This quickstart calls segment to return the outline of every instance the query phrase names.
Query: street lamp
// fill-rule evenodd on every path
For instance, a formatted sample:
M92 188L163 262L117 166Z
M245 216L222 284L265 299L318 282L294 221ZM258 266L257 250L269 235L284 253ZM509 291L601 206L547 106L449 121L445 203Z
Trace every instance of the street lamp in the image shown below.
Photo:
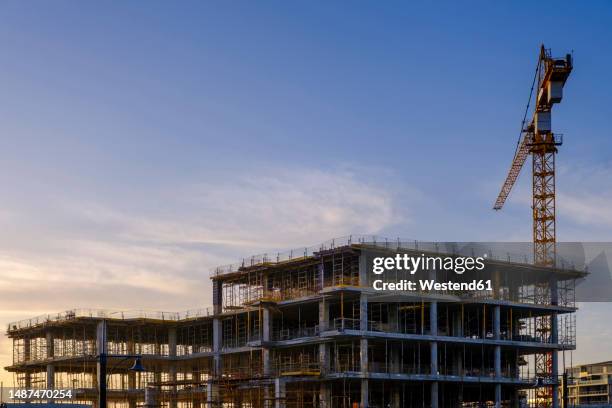
M97 355L98 365L98 381L99 387L98 404L98 408L107 408L107 366L108 358L117 358L121 359L111 368L111 371L124 361L133 358L134 362L129 371L140 372L145 371L142 362L142 355L132 354L108 354L106 351L106 321L103 319L101 328L102 332L100 338L99 336L101 347L100 353Z
M142 364L142 355L119 355L103 353L98 354L98 377L99 387L98 408L107 408L107 362L108 358L122 358L111 369L108 374L112 373L113 369L123 362L131 358L134 358L134 363L129 369L130 371L139 372L143 372L145 370Z

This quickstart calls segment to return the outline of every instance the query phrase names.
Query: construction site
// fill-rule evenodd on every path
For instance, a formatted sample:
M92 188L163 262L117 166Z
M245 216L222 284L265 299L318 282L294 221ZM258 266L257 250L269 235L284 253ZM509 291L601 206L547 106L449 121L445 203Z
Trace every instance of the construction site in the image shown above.
M144 405L171 408L249 408L518 407L566 407L559 397L559 353L576 348L574 284L587 273L563 264L556 253L555 208L555 155L562 139L551 131L551 107L561 101L563 87L572 69L572 57L552 58L549 51L542 46L531 92L535 102L533 118L527 121L527 109L512 165L494 208L501 209L527 157L532 154L533 208L533 252L529 259L489 253L484 271L454 277L458 281L477 278L492 281L492 290L444 293L418 291L385 297L372 288L372 255L402 253L458 256L454 249L437 244L352 236L281 254L253 256L235 264L216 268L212 273L212 308L181 313L112 312L99 310L74 310L9 324L8 335L13 340L13 362L9 369L18 388L71 389L76 393L72 401L97 405L101 383L106 384L108 407L133 408ZM449 280L448 271L428 270L429 277L439 282ZM131 371L128 355L141 357L143 371ZM107 375L101 378L99 355L109 354ZM406 277L398 271L384 279L397 282Z
M553 399L557 394L557 351L575 349L574 282L585 274L572 269L554 269L490 257L480 279L491 278L495 290L475 293L417 293L386 301L372 289L371 258L375 253L434 253L434 244L373 241L351 237L283 255L251 257L240 263L218 268L212 274L214 309L179 313L131 313L79 310L12 323L7 331L14 343L13 365L7 368L14 373L16 388L73 389L76 401L97 404L98 382L96 356L102 352L110 354L107 382L109 406L131 408L144 404L145 388L155 389L156 404L167 408L226 407L442 407L519 406L519 401ZM120 356L140 354L145 372L130 372L130 362ZM431 271L440 282L448 278L443 271ZM545 361L549 371L542 373L540 361Z

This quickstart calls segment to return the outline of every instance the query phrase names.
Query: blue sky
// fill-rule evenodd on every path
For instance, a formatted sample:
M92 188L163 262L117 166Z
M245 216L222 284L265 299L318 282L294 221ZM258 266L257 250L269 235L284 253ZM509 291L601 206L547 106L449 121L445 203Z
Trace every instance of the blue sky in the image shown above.
M565 99L553 112L553 128L566 136L558 158L558 235L561 240L609 241L612 224L612 139L609 131L612 4L605 2L445 2L409 4L402 2L179 2L4 2L0 6L0 192L0 322L76 307L150 308L176 310L205 306L208 302L208 268L254 252L314 244L335 236L361 232L428 240L531 240L528 175L525 171L502 213L490 210L511 160L541 42L560 56L573 50L576 67L565 88ZM595 317L610 311L606 304L583 318L584 345L597 344L587 334ZM6 341L0 339L0 364L8 360Z

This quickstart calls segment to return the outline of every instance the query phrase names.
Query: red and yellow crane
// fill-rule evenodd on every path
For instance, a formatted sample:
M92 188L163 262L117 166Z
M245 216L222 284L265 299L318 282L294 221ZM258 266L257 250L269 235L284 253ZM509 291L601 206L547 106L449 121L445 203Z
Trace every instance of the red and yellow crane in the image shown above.
M528 155L532 155L532 199L533 221L534 261L537 265L553 266L555 262L555 242L556 238L555 223L555 156L557 152L557 148L562 142L562 136L553 134L551 124L551 114L553 105L562 101L563 87L572 70L572 56L568 53L564 59L551 58L549 50L542 45L530 98L531 103L534 86L537 80L534 112L531 121L526 122L526 114L523 120L520 138L509 172L494 205L495 210L501 209L518 177Z
M553 58L550 51L542 45L524 117L522 122L520 136L510 169L493 208L498 211L502 208L529 154L532 156L532 203L533 225L533 258L536 265L554 267L556 263L556 205L555 182L555 156L562 141L562 135L552 133L551 113L554 105L561 102L563 95L563 88L573 68L572 54L568 54L563 58ZM536 375L541 378L551 378L557 373L553 373L553 359L552 352L535 356L535 367ZM555 395L553 388L547 387L537 393L536 404L540 407L550 406ZM543 317L536 324L541 335L551 335L551 318ZM530 121L526 121L532 99L534 102L533 116ZM542 295L547 297L546 288L541 288Z

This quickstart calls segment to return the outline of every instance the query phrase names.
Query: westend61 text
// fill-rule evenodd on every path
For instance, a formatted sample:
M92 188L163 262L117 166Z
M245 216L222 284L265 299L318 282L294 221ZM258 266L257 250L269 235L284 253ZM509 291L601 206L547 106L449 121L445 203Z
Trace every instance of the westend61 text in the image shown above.
M375 280L373 283L373 289L380 291L463 291L493 291L491 280L474 280L470 282L454 282L450 281L444 282L437 282L434 280L419 280L417 281L401 280L397 282L385 282L381 280Z

